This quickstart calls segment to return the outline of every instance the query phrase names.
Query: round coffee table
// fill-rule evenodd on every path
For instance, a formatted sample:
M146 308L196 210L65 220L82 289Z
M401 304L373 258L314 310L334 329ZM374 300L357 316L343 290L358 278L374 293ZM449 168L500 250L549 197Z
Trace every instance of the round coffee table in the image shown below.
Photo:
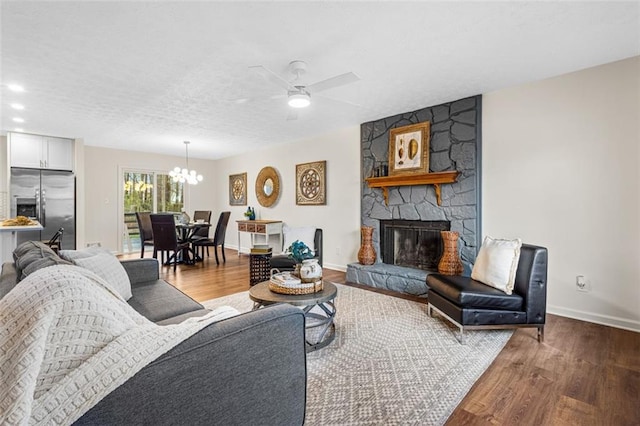
M249 291L249 296L254 302L253 310L257 310L261 307L279 303L285 303L297 306L302 307L305 315L305 331L306 351L310 352L325 347L335 339L335 326L334 319L336 312L334 301L337 295L337 287L332 283L327 281L323 281L323 290L315 293L300 295L295 295L281 294L273 292L268 287L270 281L265 281L252 286Z

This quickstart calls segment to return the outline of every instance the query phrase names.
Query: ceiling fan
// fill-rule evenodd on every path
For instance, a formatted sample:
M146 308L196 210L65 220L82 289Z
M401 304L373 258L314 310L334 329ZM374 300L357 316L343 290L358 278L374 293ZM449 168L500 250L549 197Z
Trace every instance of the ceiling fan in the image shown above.
M359 76L352 72L341 74L309 85L303 84L302 75L306 73L307 65L304 61L296 60L289 63L288 70L296 76L291 82L262 65L251 66L249 68L256 71L267 80L279 86L287 91L288 105L297 109L306 107L311 104L311 96L319 92L327 90L352 83L360 80ZM297 110L292 110L287 118L289 120L293 120L297 119Z

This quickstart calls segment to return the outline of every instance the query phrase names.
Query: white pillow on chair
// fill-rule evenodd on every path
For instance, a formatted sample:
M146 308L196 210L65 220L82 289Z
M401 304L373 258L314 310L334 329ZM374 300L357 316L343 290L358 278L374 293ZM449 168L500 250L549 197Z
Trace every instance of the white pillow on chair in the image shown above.
M283 228L284 242L283 247L285 254L291 245L295 240L303 242L308 247L315 253L315 235L316 227L300 227L294 228L284 225Z
M472 271L471 278L500 290L510 295L513 291L522 242L520 239L511 240L495 239L487 236L484 240L478 255Z

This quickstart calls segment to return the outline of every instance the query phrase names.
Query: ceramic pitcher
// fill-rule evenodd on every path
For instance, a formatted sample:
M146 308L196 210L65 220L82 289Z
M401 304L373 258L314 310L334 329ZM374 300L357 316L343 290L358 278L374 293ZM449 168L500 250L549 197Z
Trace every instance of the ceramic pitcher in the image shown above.
M300 277L302 282L316 282L322 279L322 269L318 262L318 259L307 259L302 261L302 265L300 268Z

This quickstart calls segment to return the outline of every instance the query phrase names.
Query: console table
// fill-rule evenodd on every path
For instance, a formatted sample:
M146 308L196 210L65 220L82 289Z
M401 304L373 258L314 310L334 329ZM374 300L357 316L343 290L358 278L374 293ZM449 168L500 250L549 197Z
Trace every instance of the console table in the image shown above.
M279 243L278 250L282 250L283 239L282 230L283 225L282 221L272 220L237 220L238 232L238 257L241 253L241 233L243 232L251 234L251 243L254 244L255 235L264 235L265 240L268 244L269 235L278 235L279 239Z

